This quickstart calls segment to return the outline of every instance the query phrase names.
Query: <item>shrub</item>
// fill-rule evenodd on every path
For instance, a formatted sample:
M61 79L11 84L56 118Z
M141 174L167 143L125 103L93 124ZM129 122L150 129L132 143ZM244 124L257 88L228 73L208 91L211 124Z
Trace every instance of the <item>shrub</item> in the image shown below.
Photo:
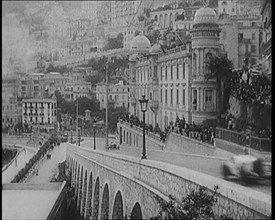
M156 197L157 200L160 206L160 210L157 216L150 218L153 220L164 219L163 217L166 219L212 219L216 220L221 219L234 219L225 215L219 216L215 215L213 207L218 201L217 194L218 186L214 186L214 192L208 192L206 187L200 186L197 190L193 190L187 196L182 198L182 202L178 203L172 196L169 196L170 202L163 201L160 197ZM163 216L164 212L166 216Z

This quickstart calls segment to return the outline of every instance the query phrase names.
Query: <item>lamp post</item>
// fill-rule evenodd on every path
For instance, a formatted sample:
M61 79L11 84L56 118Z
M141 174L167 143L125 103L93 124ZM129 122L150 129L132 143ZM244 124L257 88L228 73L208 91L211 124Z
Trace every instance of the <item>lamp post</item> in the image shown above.
M112 63L113 63L113 59L111 58L112 59L108 59L106 63L105 69L106 79L106 111L105 109L106 113L106 121L105 119L106 123L106 132L105 149L108 149L109 146L108 141L108 95L109 97L108 92L108 87L109 89L108 80L108 72L109 64Z
M78 136L79 140L80 139L80 135L78 125L78 98L76 101L76 140ZM79 145L77 146L80 146L80 140L79 141Z
M94 134L94 150L96 150L96 143L95 134L96 122L96 118L93 118L93 122Z
M145 133L145 113L147 110L148 103L148 99L145 99L145 95L142 95L142 99L139 100L141 106L141 110L143 113L143 148L142 155L141 159L145 159L147 158L146 153L146 148Z
M73 143L73 137L72 133L73 133L71 129L71 143Z

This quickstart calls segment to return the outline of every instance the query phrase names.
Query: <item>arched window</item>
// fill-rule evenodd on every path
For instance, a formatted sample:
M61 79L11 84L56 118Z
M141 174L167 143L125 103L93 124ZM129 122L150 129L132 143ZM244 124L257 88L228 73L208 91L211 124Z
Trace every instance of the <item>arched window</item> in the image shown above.
M204 63L204 69L205 73L209 73L210 71L207 64L210 60L211 56L212 58L212 53L208 52L207 54L206 52Z

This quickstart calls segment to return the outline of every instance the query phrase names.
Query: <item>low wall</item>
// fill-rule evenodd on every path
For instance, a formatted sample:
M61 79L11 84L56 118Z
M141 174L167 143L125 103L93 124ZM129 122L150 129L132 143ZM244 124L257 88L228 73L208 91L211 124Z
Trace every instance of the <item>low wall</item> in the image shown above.
M235 154L244 154L244 146L239 145L222 139L216 138L214 143L215 147L225 150L229 152L231 152ZM248 153L259 158L261 158L266 161L271 162L271 160L272 156L270 152L260 152L250 148L248 148Z
M67 155L74 159L74 154L89 158L93 161L116 170L124 172L143 182L167 196L170 195L174 196L179 201L181 201L182 197L188 195L191 191L199 186L204 186L212 191L215 185L219 185L219 191L218 202L214 210L217 215L226 214L236 219L262 219L271 218L271 196L236 184L182 167L177 166L161 162L150 160L142 160L138 158L124 155L120 155L108 152L99 151L95 151L91 149L76 146L68 143Z
M132 128L127 122L123 122L118 125L118 127L122 127L123 130L122 133L126 132L125 133L126 136L128 131L128 136L131 134L132 137L130 142L128 139L128 144L127 142L127 138L125 138L125 142L123 137L122 138L123 143L134 146L142 146L143 140L143 132L142 128L138 127L133 125ZM163 149L161 148L165 145L164 144L155 138L152 137L155 135L151 134L153 133L147 132L146 137L146 147L150 149ZM135 142L134 140L135 137ZM121 135L123 136L123 134Z
M183 151L187 153L194 154L209 155L213 155L215 150L215 148L214 146L207 143L203 143L200 141L193 139L190 138L186 136L175 133L172 132L168 137L165 148L170 148Z

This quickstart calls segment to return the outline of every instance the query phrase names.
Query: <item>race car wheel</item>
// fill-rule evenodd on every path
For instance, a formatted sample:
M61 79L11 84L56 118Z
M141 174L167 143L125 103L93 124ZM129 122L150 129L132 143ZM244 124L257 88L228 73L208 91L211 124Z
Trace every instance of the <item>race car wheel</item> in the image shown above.
M224 179L228 179L228 177L230 174L230 170L228 166L227 165L223 165L222 168L222 172Z

